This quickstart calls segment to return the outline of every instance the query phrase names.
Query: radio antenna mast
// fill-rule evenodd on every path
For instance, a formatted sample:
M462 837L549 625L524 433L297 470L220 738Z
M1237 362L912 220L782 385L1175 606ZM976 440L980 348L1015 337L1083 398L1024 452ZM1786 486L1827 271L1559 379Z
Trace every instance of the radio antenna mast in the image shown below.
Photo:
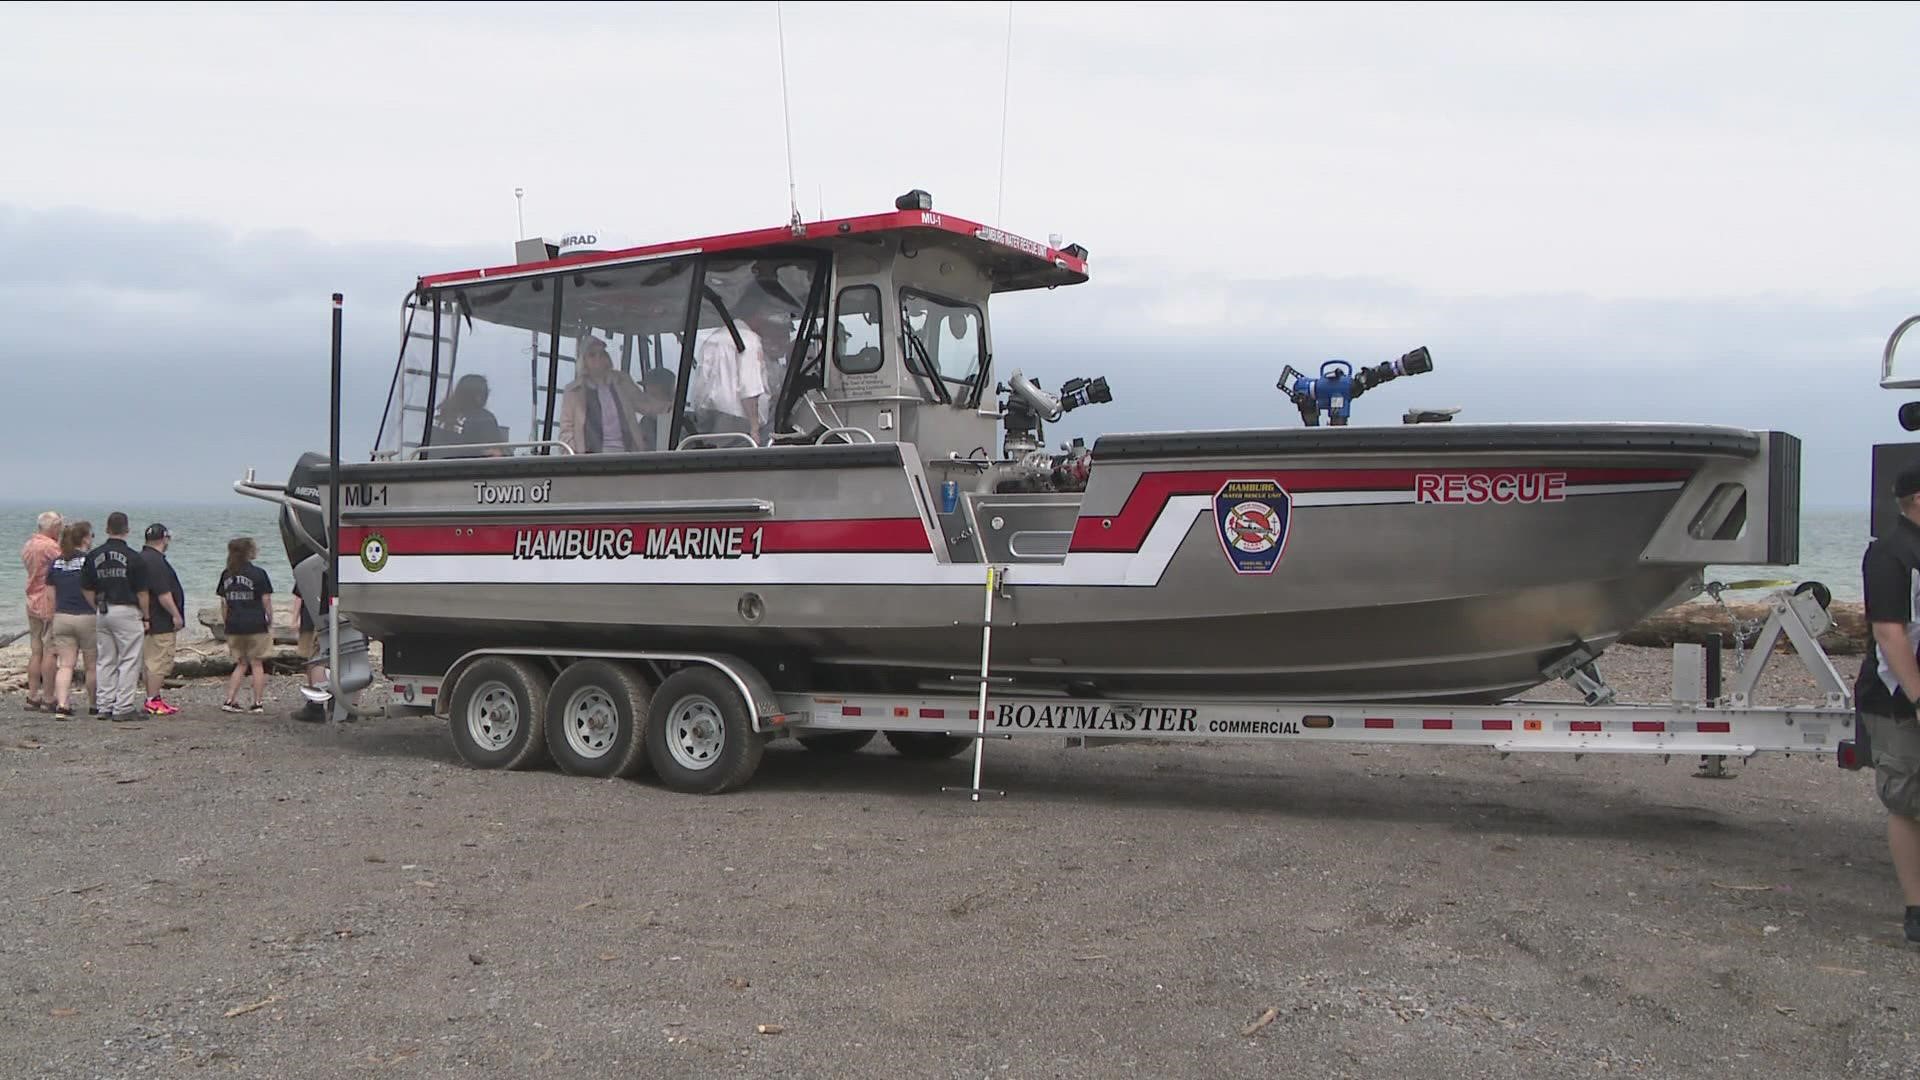
M516 214L518 229L515 240L524 239L526 235L524 226L523 203L524 189L520 187L514 187L514 195L516 202Z
M788 81L784 40L784 24L781 1L775 0L776 16L779 45L783 114L791 212L790 225L798 232L802 219L798 208L793 159Z
M1013 33L1013 0L1008 0L1007 11L1007 39L1004 66L1003 89L1003 105L998 190L996 202L996 226L1004 227L1003 215L1008 117L1008 107L1010 98L1011 52Z

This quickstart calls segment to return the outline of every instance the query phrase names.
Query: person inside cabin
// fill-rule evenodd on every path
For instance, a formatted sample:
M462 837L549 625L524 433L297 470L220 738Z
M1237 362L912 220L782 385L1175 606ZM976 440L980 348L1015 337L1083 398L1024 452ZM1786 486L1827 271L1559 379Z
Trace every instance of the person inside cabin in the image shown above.
M785 385L786 372L793 346L794 332L791 320L781 315L770 312L752 322L762 342L764 380L767 390L761 401L761 418L762 431L769 435L776 433L774 412L778 408L780 391Z
M468 374L460 377L439 409L429 457L436 458L503 456L505 448L498 445L509 441L507 432L487 406L489 387L484 375Z
M563 391L560 438L575 454L624 452L654 449L653 424L643 424L640 419L670 412L673 394L670 379L664 396L658 391L656 380L649 378L649 387L642 389L629 375L614 368L609 350L603 340L591 335L582 338L578 355L580 376Z
M701 342L689 392L689 404L694 408L696 429L701 434L739 433L749 435L757 446L765 441L764 406L762 400L768 396L765 350L760 334L745 320L734 319L731 333L725 324L711 330Z

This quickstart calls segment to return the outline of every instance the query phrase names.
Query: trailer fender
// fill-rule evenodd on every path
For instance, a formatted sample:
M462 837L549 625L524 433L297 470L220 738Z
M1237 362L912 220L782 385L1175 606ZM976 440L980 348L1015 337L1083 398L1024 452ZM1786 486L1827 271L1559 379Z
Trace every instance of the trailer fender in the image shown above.
M732 654L610 650L558 650L518 647L497 647L474 650L463 655L450 666L442 682L443 687L451 687L473 662L488 656L516 656L544 660L558 668L563 660L600 659L711 667L730 680L752 713L754 731L763 734L784 732L787 718L768 680L752 664Z

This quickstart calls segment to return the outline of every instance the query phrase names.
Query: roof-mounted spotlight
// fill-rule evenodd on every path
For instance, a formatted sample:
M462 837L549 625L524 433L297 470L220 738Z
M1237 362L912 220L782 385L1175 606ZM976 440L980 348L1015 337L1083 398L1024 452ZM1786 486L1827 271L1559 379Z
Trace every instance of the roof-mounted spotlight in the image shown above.
M897 198L895 202L896 209L903 211L931 211L933 207L932 195L921 189L914 189Z
M1060 249L1061 253L1073 258L1084 261L1088 258L1089 254L1087 249L1082 245L1075 243Z

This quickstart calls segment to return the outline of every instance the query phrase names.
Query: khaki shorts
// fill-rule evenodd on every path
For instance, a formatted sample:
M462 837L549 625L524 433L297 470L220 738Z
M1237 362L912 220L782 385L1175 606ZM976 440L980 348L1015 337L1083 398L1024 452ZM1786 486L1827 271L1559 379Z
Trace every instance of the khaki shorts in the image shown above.
M304 629L299 631L297 646L297 651L303 660L312 658L316 647L317 635L316 629Z
M49 623L45 636L46 647L55 649L62 661L84 659L90 668L96 652L96 615L56 614Z
M263 632L252 634L229 634L227 638L230 654L235 660L264 659L272 655L273 647L270 633Z
M175 651L176 633L169 632L145 635L142 654L144 668L147 673L157 678L164 679L172 674L175 664Z
M1870 737L1877 794L1891 814L1920 820L1920 723L1913 716L1893 717L1864 714L1861 719Z
M52 619L42 619L28 614L28 639L31 647L36 650L43 647Z

